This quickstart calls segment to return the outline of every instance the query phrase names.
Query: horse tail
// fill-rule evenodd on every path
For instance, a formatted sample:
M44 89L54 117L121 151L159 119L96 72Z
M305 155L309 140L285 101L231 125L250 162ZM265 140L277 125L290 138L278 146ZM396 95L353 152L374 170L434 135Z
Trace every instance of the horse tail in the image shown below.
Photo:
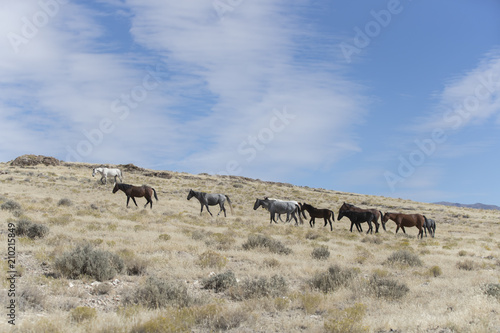
M225 196L227 200L232 214L234 214L233 208L232 205L230 198L226 195Z
M383 214L379 209L380 217L380 222L382 223L383 218Z
M297 213L299 220L300 224L303 224L304 223L301 216L301 209L299 205L297 203L296 207Z
M153 191L155 199L158 201L157 193L156 192L154 188L151 188Z

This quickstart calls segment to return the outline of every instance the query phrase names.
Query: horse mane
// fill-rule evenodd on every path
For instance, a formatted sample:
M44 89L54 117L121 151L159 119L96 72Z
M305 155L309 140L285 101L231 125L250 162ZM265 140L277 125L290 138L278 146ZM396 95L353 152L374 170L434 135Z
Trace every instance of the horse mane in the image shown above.
M117 183L118 188L121 189L125 189L123 190L129 189L133 187L133 185L129 184L121 183Z

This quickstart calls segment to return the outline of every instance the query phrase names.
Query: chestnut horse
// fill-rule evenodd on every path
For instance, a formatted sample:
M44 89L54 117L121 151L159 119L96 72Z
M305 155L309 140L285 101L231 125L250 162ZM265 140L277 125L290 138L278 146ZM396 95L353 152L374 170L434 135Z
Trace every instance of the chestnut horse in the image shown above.
M328 209L319 209L312 206L306 203L304 203L300 205L304 218L306 218L304 211L308 212L311 218L310 222L309 223L312 228L315 223L315 218L323 218L325 223L324 226L325 228L329 222L331 230L332 231L333 231L332 222L330 219L331 217L334 221L334 212Z
M412 227L414 226L418 228L419 232L417 236L423 238L423 230L425 223L425 217L420 214L412 214L390 213L385 213L382 220L382 224L385 231L385 223L390 220L394 221L397 225L396 234L400 227L406 234L404 227Z
M131 197L133 201L136 206L137 206L135 199L135 197L145 197L147 201L144 207L145 209L149 202L151 210L152 208L152 195L154 192L154 197L158 202L158 198L155 189L146 185L139 186L135 186L128 184L119 183L115 183L112 193L116 193L119 190L123 191L127 197L127 201L126 205L127 209Z
M379 227L378 218L382 219L382 213L380 210L374 209L365 209L357 207L351 204L347 203L344 202L342 206L340 207L339 211L338 220L340 220L339 216L340 216L341 212L345 211L364 212L369 212L373 214L374 216L374 220L373 218L372 222L375 223L376 228L376 232L378 232ZM356 225L357 227L361 228L361 226L360 225ZM384 229L385 231L385 227L383 224ZM362 231L362 229L360 230L357 231Z

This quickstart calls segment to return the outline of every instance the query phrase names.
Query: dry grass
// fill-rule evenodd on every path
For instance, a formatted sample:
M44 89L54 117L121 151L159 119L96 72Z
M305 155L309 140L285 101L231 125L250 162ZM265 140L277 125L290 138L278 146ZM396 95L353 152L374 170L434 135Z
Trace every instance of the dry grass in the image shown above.
M218 331L241 332L390 332L491 332L500 330L499 312L500 252L500 212L447 207L404 200L306 188L234 177L170 173L171 178L151 177L152 170L124 172L126 182L137 185L148 184L156 189L159 199L152 209L142 209L145 199L137 199L139 207L125 208L126 199L122 192L111 194L112 184L102 185L91 176L92 164L67 164L59 166L13 167L0 162L0 220L7 222L29 221L47 227L44 237L18 236L16 269L21 276L17 278L18 303L16 325L17 332L203 332ZM256 197L270 196L310 203L337 211L343 201L384 211L418 212L437 220L436 237L417 240L417 229L407 228L407 235L394 235L395 225L391 222L377 235L350 233L348 221L335 221L333 233L319 223L312 229L307 223L297 227L292 224L269 224L268 212L251 209ZM125 267L110 279L99 282L89 274L64 276L55 266L63 254L72 253L80 244L89 244L96 250L120 257ZM205 212L200 217L198 202L185 200L190 188L210 192L226 193L231 197L235 213L224 217L211 217ZM3 278L0 302L6 306L8 282ZM14 331L5 318L0 323L0 331ZM6 249L8 235L4 227L0 240ZM8 267L3 263L1 274L5 277Z

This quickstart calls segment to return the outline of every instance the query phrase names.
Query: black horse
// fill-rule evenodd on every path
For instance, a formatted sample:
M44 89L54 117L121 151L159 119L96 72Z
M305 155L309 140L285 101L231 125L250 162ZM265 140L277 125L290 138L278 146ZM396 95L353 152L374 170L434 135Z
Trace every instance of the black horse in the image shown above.
M197 198L201 205L200 215L201 216L204 206L211 216L213 216L209 209L209 205L213 206L219 204L220 210L217 216L223 211L226 218L226 210L224 206L225 202L227 198L232 214L233 210L230 200L228 196L223 194L214 194L194 191L191 189L186 199L189 200L193 197Z
M131 197L133 201L136 206L137 206L135 199L135 197L145 197L147 201L144 207L145 209L149 203L152 210L152 195L154 194L155 199L158 201L158 198L155 189L146 185L139 186L135 186L128 184L120 183L116 183L111 193L115 193L119 190L123 191L127 197L127 201L126 205L127 209Z
M367 233L373 233L372 221L375 221L375 215L371 212L360 212L345 210L341 211L339 211L338 220L339 220L344 216L348 217L350 219L351 223L350 231L352 232L353 225L356 225L358 231L362 231L361 228L360 224L364 222L367 222L369 226ZM376 232L378 232L378 224L376 224Z
M334 212L328 209L320 209L313 207L313 206L306 203L302 203L304 204L299 204L301 208L304 218L306 218L304 211L308 212L311 218L309 223L312 228L315 224L315 218L323 218L325 223L324 228L329 222L330 226L332 232L333 231L332 222L330 219L331 217L334 221Z
M434 220L432 219L427 218L424 216L425 221L424 224L424 229L425 235L427 238L427 230L434 239L435 233L436 225Z

